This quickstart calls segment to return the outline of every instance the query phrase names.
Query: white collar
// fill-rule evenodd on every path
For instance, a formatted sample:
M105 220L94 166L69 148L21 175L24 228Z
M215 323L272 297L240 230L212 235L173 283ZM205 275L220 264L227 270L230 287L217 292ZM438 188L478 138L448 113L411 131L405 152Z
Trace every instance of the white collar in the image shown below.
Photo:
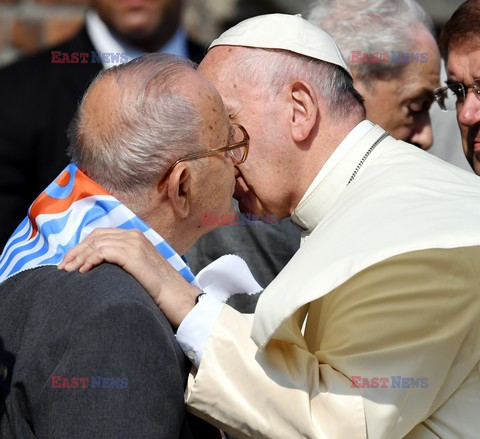
M314 189L337 164L364 134L373 127L373 123L367 120L364 120L356 125L342 141L330 156L309 187L300 201L300 205L304 201Z
M369 121L365 120L359 123L344 139L321 169L295 209L291 217L292 221L304 230L304 236L309 234L319 223L346 187L352 177L357 166L363 164L364 157L369 155L371 146L375 147L377 142L383 140L388 134L382 128L375 126Z
M97 52L106 53L125 54L129 61L143 55L145 52L131 46L124 41L113 35L105 23L101 19L95 10L89 9L86 15L86 26L87 32ZM169 53L186 58L188 58L188 49L186 31L180 26L173 36L157 53ZM103 66L107 69L117 64L114 62L102 62Z

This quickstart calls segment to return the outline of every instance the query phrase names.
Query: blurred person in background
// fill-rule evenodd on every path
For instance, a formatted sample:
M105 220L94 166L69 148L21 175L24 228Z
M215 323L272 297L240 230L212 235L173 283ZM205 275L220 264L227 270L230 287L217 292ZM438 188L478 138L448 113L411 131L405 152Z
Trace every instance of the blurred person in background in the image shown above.
M480 175L480 77L480 0L468 0L457 9L443 28L440 39L440 46L447 68L447 75L446 86L439 87L435 92L435 96L440 108L445 111L456 111L457 119L462 143L463 151L468 162L475 173Z
M434 137L433 145L429 150L430 153L452 164L470 172L473 172L471 167L466 158L463 152L461 139L458 133L458 125L455 112L442 110L436 103L430 107L430 115ZM446 67L443 59L442 61L440 77L442 85L447 80Z
M423 149L428 149L432 144L433 138L429 110L434 99L433 91L439 84L440 54L433 34L433 25L431 19L419 4L414 0L319 0L311 6L306 18L328 32L338 45L354 78L354 85L364 99L368 119L381 126L395 138L409 142Z

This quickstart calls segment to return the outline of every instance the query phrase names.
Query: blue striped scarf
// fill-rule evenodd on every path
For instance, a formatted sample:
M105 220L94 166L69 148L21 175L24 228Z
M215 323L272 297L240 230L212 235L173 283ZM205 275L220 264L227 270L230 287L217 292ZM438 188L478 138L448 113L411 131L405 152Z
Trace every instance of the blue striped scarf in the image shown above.
M149 239L162 256L190 283L199 286L186 263L165 240L124 205L83 173L74 164L70 164L37 198L29 209L27 216L17 228L7 243L0 258L0 282L25 270L48 265L58 265L69 250L79 243L95 228L103 228L138 229Z

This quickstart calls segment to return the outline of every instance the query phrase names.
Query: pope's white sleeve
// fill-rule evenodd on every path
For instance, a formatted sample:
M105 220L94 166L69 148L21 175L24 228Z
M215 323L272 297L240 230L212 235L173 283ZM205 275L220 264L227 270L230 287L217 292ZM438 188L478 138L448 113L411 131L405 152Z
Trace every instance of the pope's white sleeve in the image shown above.
M234 294L244 294L251 295L257 293L263 289L255 280L244 260L235 255L224 255L201 270L196 277L198 282L205 293L183 321L177 331L177 341L185 354L198 369L208 338L212 331L216 321L225 302Z

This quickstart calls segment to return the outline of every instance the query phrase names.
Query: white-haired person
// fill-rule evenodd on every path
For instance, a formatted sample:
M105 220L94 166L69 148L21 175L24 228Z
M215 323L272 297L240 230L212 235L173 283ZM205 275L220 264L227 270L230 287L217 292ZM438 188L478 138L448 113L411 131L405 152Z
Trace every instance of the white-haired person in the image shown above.
M202 212L209 211L221 215L233 214L234 164L247 159L248 135L241 125L231 123L217 91L189 62L171 55L151 54L101 72L86 92L71 128L70 153L73 161L32 204L26 217L9 240L0 258L0 431L1 439L42 437L51 439L70 438L219 438L218 430L186 415L183 397L189 363L176 342L172 327L141 285L121 268L106 263L86 276L57 270L56 266L68 250L78 243L96 227L139 230L187 282L201 286L181 256L194 241L214 227L202 224Z
M429 112L430 106L434 100L433 91L439 85L440 56L433 32L433 25L430 17L415 0L318 0L310 6L307 16L309 21L319 26L330 34L341 51L354 80L355 87L365 100L365 105L368 119L381 126L395 138L406 141L426 150L432 146L433 138Z

